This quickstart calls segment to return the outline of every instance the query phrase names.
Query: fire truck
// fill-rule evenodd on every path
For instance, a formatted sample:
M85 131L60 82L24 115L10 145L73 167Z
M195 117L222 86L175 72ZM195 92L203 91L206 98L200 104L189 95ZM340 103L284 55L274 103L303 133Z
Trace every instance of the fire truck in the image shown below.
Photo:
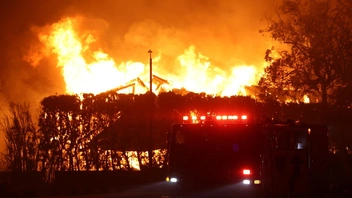
M166 181L175 188L177 193L200 193L208 195L233 195L249 197L251 195L258 197L264 195L286 195L299 194L306 195L319 192L325 193L321 190L328 189L328 175L327 162L328 150L327 127L307 124L291 121L280 122L272 120L259 120L247 114L217 115L211 114L196 116L183 116L183 122L174 124L168 135L168 174Z

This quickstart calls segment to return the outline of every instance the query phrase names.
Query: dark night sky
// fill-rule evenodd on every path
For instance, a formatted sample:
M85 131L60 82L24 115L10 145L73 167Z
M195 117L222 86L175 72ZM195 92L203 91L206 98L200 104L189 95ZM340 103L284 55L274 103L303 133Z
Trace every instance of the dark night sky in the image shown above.
M192 44L196 46L197 50L208 57L221 68L231 64L257 64L263 61L265 49L271 46L270 39L259 34L258 30L266 25L265 21L260 19L266 14L271 14L280 0L249 0L245 1L239 0L123 0L9 0L1 0L0 6L0 105L10 101L25 101L33 103L39 102L43 97L57 93L64 93L65 85L54 55L50 55L41 59L40 63L34 67L23 59L32 50L39 44L36 34L32 31L33 27L40 28L57 22L64 17L80 16L84 18L83 28L100 31L99 46L112 56L116 62L129 60L146 61L149 55L145 52L149 49L162 49L165 60L174 58L179 55Z

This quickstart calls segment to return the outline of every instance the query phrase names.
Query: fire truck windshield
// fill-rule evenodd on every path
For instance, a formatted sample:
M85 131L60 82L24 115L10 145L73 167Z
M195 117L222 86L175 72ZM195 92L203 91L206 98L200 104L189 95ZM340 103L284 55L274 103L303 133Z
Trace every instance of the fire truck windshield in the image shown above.
M228 154L237 155L243 154L247 154L255 151L258 146L255 136L256 131L258 136L260 133L251 127L247 125L218 125L214 126L190 125L187 126L183 125L183 126L174 131L174 147L185 150L194 155L193 157L199 158L213 156L224 157L224 160L228 161L232 159L226 159Z
M199 152L204 154L219 153L233 152L237 153L250 149L247 147L256 146L251 144L251 142L244 133L243 129L234 131L229 128L223 127L206 127L198 128L192 127L192 129L186 130L180 130L175 132L175 143L181 147L182 146L192 152Z

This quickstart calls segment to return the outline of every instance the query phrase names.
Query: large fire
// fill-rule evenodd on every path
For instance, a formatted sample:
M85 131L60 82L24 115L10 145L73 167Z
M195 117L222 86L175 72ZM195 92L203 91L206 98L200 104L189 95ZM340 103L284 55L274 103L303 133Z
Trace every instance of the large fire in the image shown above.
M123 62L117 63L113 57L100 48L96 48L99 44L97 36L91 32L86 32L78 28L81 21L79 18L66 18L47 27L39 28L38 33L38 37L41 43L44 44L44 51L49 55L55 54L57 57L57 67L61 68L61 72L64 78L66 85L66 93L73 94L89 93L98 94L105 91L114 90L121 92L138 94L148 92L149 76L149 56L146 52L150 49L145 49L145 55L146 59L145 63L131 60ZM265 65L264 60L262 65L226 65L226 70L216 66L211 62L211 58L196 51L196 45L191 45L184 49L182 54L175 54L174 65L175 63L178 72L172 72L168 69L168 65L163 65L159 63L162 58L162 49L153 54L153 92L157 93L161 91L169 91L173 89L183 89L197 93L202 92L213 95L225 96L238 95L247 95L245 87L256 84L260 77L261 70ZM138 152L134 151L128 151L127 154L129 163L135 170L140 170L140 165L136 157ZM30 60L36 60L38 57L26 57ZM106 151L102 157L107 157L110 151ZM309 102L309 98L305 95L305 102ZM113 164L111 157L108 158L109 163ZM147 151L143 155L148 156ZM154 151L155 153L163 151Z
M90 45L97 41L93 34L85 32L79 32L76 27L81 22L75 18L66 18L40 31L38 35L40 40L45 46L47 52L56 54L58 61L57 66L62 68L62 72L66 85L66 92L70 94L88 93L92 93L96 94L128 85L129 82L135 81L140 82L133 85L133 92L137 94L148 91L149 77L149 67L147 49L146 50L146 63L129 61L117 64L114 59L101 49L94 51L90 49ZM223 96L236 95L247 95L243 86L248 86L256 83L258 79L256 67L252 65L237 65L231 66L232 70L226 71L212 65L209 57L196 52L196 47L192 44L180 55L175 55L179 58L174 62L180 65L180 70L178 74L174 74L169 72L157 63L161 58L160 54L153 57L153 74L166 82L161 84L160 81L152 80L155 93L161 90L169 91L174 88L183 88L189 91L198 92L203 92L210 94ZM122 92L131 92L131 89L117 89Z

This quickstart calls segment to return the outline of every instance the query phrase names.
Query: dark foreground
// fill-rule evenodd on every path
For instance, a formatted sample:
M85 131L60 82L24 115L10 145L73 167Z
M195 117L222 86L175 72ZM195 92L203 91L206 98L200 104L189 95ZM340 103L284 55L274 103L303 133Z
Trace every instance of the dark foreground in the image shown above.
M174 184L166 182L157 182L149 184L137 186L125 189L117 188L114 190L110 189L107 193L102 190L93 192L88 192L80 190L74 189L64 189L60 191L48 191L45 193L43 192L39 194L30 189L19 191L15 189L10 190L2 188L2 193L1 191L0 197L5 198L9 197L17 198L24 197L33 198L35 197L46 198L99 198L135 197L158 198L175 198L212 197L256 197L260 197L257 192L253 191L249 188L245 188L241 185L235 184L233 185L216 188L200 189L196 191L189 191L185 192L178 189L174 187Z
M90 192L86 192L75 189L68 189L64 192L57 192L37 193L30 189L19 191L16 192L16 189L5 189L2 184L0 191L0 198L22 198L26 197L31 198L133 198L131 197L140 198L187 198L216 197L253 198L267 198L271 197L276 198L305 198L312 197L343 198L352 197L351 189L341 188L332 189L328 194L319 196L315 195L301 194L288 194L266 195L257 190L253 190L251 187L240 184L235 184L217 188L210 188L204 189L194 192L183 192L178 189L173 188L171 183L163 182L157 182L149 184L136 186L130 188L122 189L116 188L116 190L109 190L109 192L100 191Z
M37 172L31 172L18 174L10 173L4 173L0 174L0 198L50 198L67 198L71 197L82 198L107 198L124 197L169 198L180 197L185 198L208 197L239 197L243 198L262 197L291 197L289 198L298 197L318 197L335 198L352 197L352 182L350 177L346 178L338 177L330 183L334 183L325 195L284 194L278 195L265 195L260 190L251 188L251 186L239 183L218 187L211 186L197 190L193 188L187 190L187 191L177 188L177 183L172 183L164 181L165 177L165 173L159 170L154 170L149 172L69 172L59 172L55 174L55 182L51 183L43 183L43 176Z

